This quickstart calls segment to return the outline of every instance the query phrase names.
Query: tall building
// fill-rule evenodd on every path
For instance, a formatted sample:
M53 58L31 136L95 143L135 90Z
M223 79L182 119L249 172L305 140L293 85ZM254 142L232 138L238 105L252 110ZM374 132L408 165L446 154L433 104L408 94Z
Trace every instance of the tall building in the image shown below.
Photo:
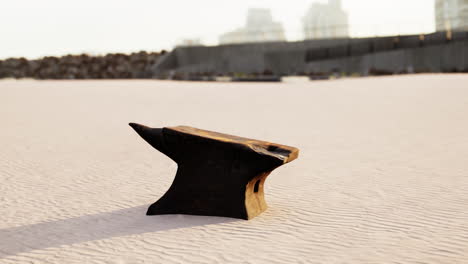
M203 45L200 39L196 38L192 39L184 39L180 40L176 46L177 47L186 47L199 46L203 46Z
M286 40L283 28L281 23L274 21L272 17L270 9L257 9L249 9L248 11L246 25L243 27L234 31L224 34L219 38L219 43L222 44L244 43L251 42L285 41Z
M435 9L436 29L437 31L454 30L468 30L468 0L435 0Z
M313 3L303 18L302 22L303 24L303 30L305 39L337 38L348 37L349 35L348 14L342 9L341 0L329 0L327 4L319 3Z

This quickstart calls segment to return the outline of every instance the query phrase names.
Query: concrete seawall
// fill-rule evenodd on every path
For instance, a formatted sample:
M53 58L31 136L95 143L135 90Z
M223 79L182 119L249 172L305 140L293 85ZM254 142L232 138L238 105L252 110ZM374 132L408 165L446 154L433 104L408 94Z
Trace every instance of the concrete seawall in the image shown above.
M342 72L350 74L355 73L366 75L373 70L376 71L392 73L407 72L463 72L468 70L468 41L461 41L426 47L412 48L373 53L360 56L353 56L334 59L316 61L305 64L305 72Z
M185 47L177 48L163 59L153 69L156 77L167 77L169 73L184 74L224 75L262 73L266 71L279 75L285 75L304 74L322 72L338 72L367 74L373 70L390 73L407 72L443 72L468 71L467 47L468 37L468 32L455 32L448 34L444 32L437 32L432 34L420 35L350 39L333 39L313 40L298 42L280 42L227 45L207 47Z
M305 67L304 57L308 49L334 45L338 45L346 43L349 39L326 39L319 40L299 42L281 42L259 43L228 45L205 47L206 46L194 47L183 47L177 48L169 54L159 64L154 66L154 71L156 75L164 75L172 71L180 73L210 73L217 74L240 73L260 73L269 70L273 70L273 62L266 56L276 51L291 57L286 61L282 60L284 65L294 64L298 64L298 70ZM295 58L291 54L296 54Z

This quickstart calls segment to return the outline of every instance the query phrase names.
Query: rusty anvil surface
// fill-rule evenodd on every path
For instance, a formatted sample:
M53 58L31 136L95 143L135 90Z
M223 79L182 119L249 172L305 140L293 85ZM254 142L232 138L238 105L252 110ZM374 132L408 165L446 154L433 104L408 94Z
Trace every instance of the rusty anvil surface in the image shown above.
M156 202L149 207L146 215L173 214L182 214L218 216L246 219L251 219L265 211L267 207L264 197L264 186L267 176L276 168L297 158L299 150L293 147L213 132L185 126L157 128L151 128L130 122L131 127L146 141L152 146L170 158L178 164L178 169L174 180L168 191Z

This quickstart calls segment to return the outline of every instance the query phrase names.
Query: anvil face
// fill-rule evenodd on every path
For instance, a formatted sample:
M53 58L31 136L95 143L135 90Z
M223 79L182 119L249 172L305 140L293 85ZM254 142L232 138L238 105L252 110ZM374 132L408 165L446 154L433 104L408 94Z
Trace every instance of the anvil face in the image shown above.
M151 145L166 155L178 164L177 174L171 186L164 196L149 207L147 215L168 214L182 214L218 216L247 219L251 219L266 210L267 206L264 199L264 186L265 180L272 170L297 158L299 152L297 148L251 139L243 138L184 126L159 128L150 128L142 125L131 123L130 126L144 139Z

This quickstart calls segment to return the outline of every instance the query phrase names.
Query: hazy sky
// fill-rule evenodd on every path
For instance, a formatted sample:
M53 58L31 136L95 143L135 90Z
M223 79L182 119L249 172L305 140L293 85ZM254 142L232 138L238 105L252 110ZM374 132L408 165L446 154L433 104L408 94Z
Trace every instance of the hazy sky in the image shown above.
M162 49L170 49L183 38L200 38L204 44L217 44L218 35L242 26L245 22L248 7L271 8L275 20L282 22L289 40L295 40L302 37L300 22L311 2L327 2L323 0L293 0L289 1L269 0L250 1L244 0L229 1L221 0L99 0L82 0L76 1L54 0L17 0L11 1L3 0L0 9L0 58L21 56L33 58L48 55L61 55L69 53L83 53L100 54L110 52L129 52L142 50L155 51ZM344 9L349 13L350 29L352 36L359 36L429 32L434 30L434 0L343 0Z

